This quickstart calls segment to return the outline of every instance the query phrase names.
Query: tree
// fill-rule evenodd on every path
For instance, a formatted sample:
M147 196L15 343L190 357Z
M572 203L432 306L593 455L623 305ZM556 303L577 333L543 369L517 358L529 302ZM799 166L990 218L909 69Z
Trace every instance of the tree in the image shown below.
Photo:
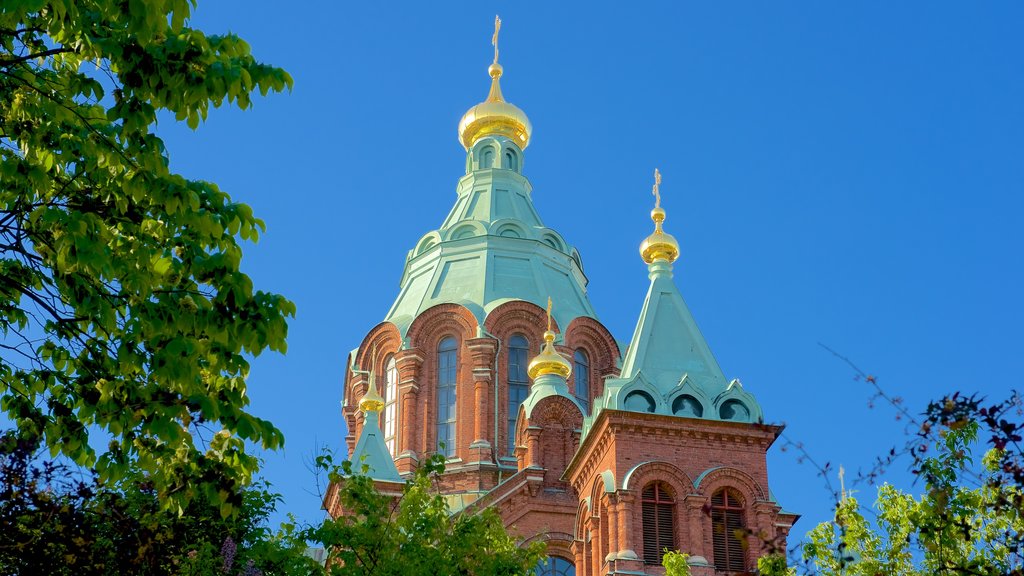
M161 506L153 486L141 479L121 483L116 489L99 483L95 475L63 463L38 458L37 447L9 432L0 437L0 574L33 574L91 576L131 574L135 575L248 576L279 574L298 575L313 573L320 565L304 555L306 544L292 537L290 532L272 535L265 525L279 498L260 483L244 489L236 513L222 519L217 506L195 498L182 515Z
M265 224L212 183L190 180L171 172L163 142L151 131L161 110L196 128L211 108L227 102L248 109L253 91L289 90L293 82L285 71L256 62L246 43L235 35L208 35L187 25L195 0L5 0L0 7L0 333L0 406L25 441L34 441L84 467L94 467L101 482L116 482L142 473L165 505L183 511L196 496L218 503L229 514L259 463L244 450L247 441L272 449L283 445L280 430L246 411L247 355L285 350L286 318L294 314L294 305L281 296L257 290L241 270L239 239L256 241Z
M376 490L374 481L347 461L339 467L332 466L330 455L323 455L317 461L319 469L329 473L331 482L338 485L338 499L346 514L300 532L300 538L321 544L331 553L325 572L331 576L530 576L538 561L543 557L544 545L537 541L523 548L507 533L497 512L488 508L474 514L466 513L451 514L446 500L433 487L434 478L444 469L444 458L436 454L422 463L413 477L405 485L399 498Z
M956 394L929 405L918 425L919 431L904 453L913 456L913 472L923 483L923 492L918 498L886 484L879 489L871 521L855 498L845 497L838 502L835 519L813 528L801 552L808 571L825 575L873 576L877 574L898 575L1024 575L1024 450L1022 446L1021 397L1014 393L1005 401L989 404L978 398ZM780 563L761 573L776 576L795 573ZM979 463L974 462L973 455L982 441L988 445ZM889 464L898 453L894 450L884 461Z

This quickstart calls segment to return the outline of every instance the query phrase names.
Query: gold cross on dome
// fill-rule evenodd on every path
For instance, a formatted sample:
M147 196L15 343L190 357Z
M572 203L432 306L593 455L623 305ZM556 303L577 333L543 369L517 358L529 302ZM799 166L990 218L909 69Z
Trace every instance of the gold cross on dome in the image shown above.
M551 332L552 326L551 316L552 310L552 300L550 295L548 299L547 312L547 331Z
M494 63L497 64L498 62L498 57L499 53L498 48L498 40L501 23L500 17L496 14L495 18L494 33L492 37L492 44L494 47Z
M660 208L660 193L661 175L658 169L656 168L654 174L655 182L653 186L652 192L656 199L656 208Z

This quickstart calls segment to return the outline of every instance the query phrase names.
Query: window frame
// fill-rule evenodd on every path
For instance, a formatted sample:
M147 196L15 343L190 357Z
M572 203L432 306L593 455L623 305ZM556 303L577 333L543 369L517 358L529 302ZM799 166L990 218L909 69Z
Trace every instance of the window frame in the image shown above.
M746 530L745 508L741 497L735 489L727 487L723 487L713 493L710 502L712 530L713 554L716 570L722 572L743 573L747 572L747 558L744 549L745 539L736 536L735 530Z
M436 352L437 367L435 385L435 398L436 402L435 419L435 446L437 453L441 454L450 459L455 457L456 453L457 429L457 398L459 355L459 341L454 335L443 336L439 341ZM451 403L447 407L447 417L442 420L442 393L451 391ZM446 376L450 377L450 381L446 380ZM450 341L450 347L446 347ZM440 446L443 441L444 447Z
M506 364L506 392L507 426L506 453L510 457L514 457L515 443L515 431L519 408L529 393L530 382L527 370L530 353L530 341L526 336L516 333L509 338L507 347ZM512 351L521 352L521 357L514 361ZM516 345L518 340L522 345Z
M645 485L641 492L641 518L643 542L643 560L646 565L661 565L666 549L676 551L676 500L672 491L665 482L656 480Z

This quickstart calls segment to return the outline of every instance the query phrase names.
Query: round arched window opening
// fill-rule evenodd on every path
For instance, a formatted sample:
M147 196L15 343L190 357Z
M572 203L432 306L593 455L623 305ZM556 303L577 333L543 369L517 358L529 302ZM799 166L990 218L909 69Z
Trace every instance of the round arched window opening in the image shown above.
M646 412L651 413L655 412L656 405L652 397L646 392L637 390L626 395L623 403L626 410L638 412Z

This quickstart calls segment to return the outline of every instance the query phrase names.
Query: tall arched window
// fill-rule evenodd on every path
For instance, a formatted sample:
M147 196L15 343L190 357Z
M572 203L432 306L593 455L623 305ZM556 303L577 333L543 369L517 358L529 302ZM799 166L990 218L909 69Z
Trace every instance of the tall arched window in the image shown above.
M511 337L509 341L508 362L508 418L507 455L513 456L515 445L515 429L518 410L528 393L529 389L529 383L527 371L529 348L528 342L524 336L517 334Z
M585 414L589 412L590 408L590 368L588 356L583 349L577 349L574 354L575 396L583 408Z
M385 362L385 377L383 389L385 401L384 418L382 422L385 444L393 457L396 452L396 447L395 443L397 422L398 373L396 361L393 355Z
M746 534L742 502L735 491L728 489L722 489L713 494L711 501L711 507L714 559L716 569L722 571L731 571L740 572L745 570L745 563L744 542Z
M456 428L456 392L458 361L457 342L454 337L446 337L439 343L437 357L437 415L436 424L438 452L448 457L455 456Z
M534 571L535 576L576 576L575 565L573 562L557 556L550 556L539 561Z
M643 533L643 557L646 564L660 565L666 549L671 551L677 549L674 540L675 525L674 527L675 512L674 499L663 483L653 482L643 489L641 498Z

